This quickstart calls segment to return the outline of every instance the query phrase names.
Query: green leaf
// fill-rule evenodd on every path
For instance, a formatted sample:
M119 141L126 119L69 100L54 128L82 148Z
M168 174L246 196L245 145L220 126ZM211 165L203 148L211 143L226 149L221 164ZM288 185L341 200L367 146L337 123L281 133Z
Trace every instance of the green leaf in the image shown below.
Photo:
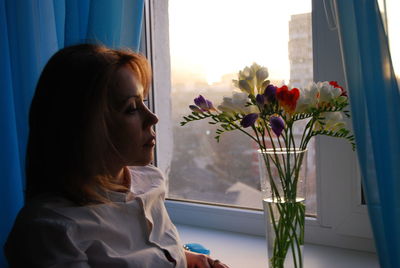
M304 119L313 117L315 115L312 113L299 113L301 114L297 114L293 116L293 121L303 120Z
M309 137L310 138L314 136L321 135L323 135L338 138L343 138L349 141L352 147L352 150L355 151L356 146L354 142L354 137L353 135L349 135L350 133L350 131L344 128L341 128L341 129L337 131L333 131L321 130L312 131Z

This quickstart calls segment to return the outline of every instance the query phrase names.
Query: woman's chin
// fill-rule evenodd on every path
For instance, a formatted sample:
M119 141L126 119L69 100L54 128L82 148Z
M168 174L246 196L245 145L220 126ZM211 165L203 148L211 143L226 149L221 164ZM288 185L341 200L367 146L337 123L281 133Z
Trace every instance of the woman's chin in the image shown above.
M154 159L153 154L151 154L151 156L141 159L135 161L130 165L135 166L144 166L148 165L152 163Z

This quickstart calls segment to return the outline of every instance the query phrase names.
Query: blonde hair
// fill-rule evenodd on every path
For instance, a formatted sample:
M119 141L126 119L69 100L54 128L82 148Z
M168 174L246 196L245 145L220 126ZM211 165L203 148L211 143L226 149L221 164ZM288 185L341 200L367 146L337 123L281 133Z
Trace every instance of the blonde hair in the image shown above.
M123 66L129 66L136 78L143 85L144 95L148 92L151 82L151 68L145 57L129 50L115 50L100 45L82 44L64 48L57 52L46 65L39 79L30 109L29 120L30 129L26 157L26 200L30 199L41 194L49 193L62 195L80 205L108 202L107 198L101 193L109 190L126 191L126 187L113 183L110 178L111 174L107 168L107 154L111 153L118 156L117 152L110 139L110 96L116 75L116 71Z

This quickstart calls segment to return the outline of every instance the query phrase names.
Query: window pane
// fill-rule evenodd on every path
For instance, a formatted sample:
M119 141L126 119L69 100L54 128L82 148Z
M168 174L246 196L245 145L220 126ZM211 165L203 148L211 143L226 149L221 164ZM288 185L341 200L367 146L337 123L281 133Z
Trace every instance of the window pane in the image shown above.
M388 33L389 42L392 61L393 66L397 79L399 86L400 84L400 48L399 50L400 44L400 28L397 26L400 25L400 15L399 17L396 11L400 9L400 2L396 0L386 0L386 14Z
M284 83L294 87L303 87L313 80L311 22L311 0L294 0L276 1L254 0L249 1L215 0L169 0L171 65L172 73L172 109L174 146L169 185L169 198L185 199L261 209L261 195L259 191L259 175L256 145L246 136L239 132L224 133L219 144L214 139L215 127L204 121L198 121L183 127L179 125L183 115L190 113L188 105L193 103L194 98L201 94L217 104L221 103L223 96L231 96L233 90L232 79L236 79L237 71L255 62L268 68L271 82L279 87ZM309 145L308 162L308 215L316 215L315 178L315 152L313 143Z

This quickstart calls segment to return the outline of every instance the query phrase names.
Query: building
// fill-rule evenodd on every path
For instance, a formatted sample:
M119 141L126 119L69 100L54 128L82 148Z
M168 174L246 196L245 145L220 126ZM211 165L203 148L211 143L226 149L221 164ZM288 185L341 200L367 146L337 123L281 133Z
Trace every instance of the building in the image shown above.
M300 14L292 15L289 24L289 37L288 52L290 64L290 87L304 87L309 83L313 81L313 66L312 43L311 13Z

